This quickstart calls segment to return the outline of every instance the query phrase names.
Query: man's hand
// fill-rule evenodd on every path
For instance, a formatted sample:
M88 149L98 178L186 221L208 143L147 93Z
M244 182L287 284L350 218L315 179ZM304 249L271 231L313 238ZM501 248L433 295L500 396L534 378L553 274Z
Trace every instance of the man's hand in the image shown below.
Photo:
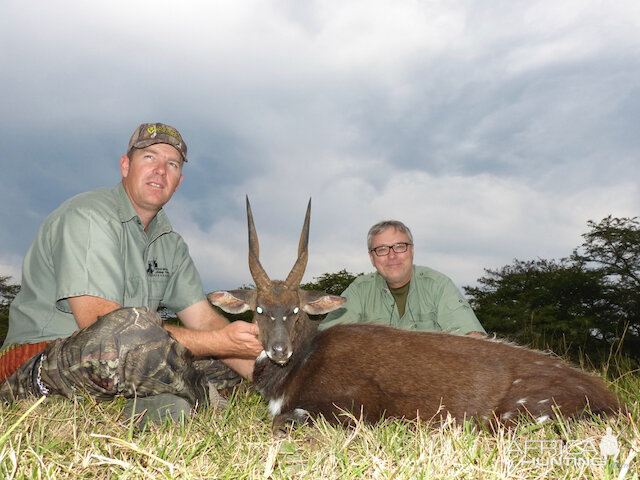
M468 332L464 335L480 338L485 338L486 336L483 332L475 331L471 331L469 332Z
M257 325L243 321L234 321L218 332L228 337L227 343L228 354L224 356L255 359L264 348L258 340L259 329Z

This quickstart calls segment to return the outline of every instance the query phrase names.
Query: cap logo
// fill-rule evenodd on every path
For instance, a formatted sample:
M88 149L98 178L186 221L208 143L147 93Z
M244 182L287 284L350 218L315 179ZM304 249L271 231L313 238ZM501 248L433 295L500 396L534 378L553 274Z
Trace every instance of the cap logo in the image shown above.
M165 125L152 125L147 128L147 132L148 131L152 138L159 134L164 134L168 135L172 137L178 141L179 146L182 140L182 139L177 131L174 129Z

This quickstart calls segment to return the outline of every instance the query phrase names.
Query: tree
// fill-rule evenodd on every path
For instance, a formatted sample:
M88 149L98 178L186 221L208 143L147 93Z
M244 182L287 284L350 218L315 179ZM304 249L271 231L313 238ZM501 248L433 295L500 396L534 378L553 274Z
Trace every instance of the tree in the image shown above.
M10 276L0 276L0 345L4 340L7 334L8 326L9 306L20 289L20 285L9 284Z
M603 275L604 290L603 298L608 307L607 315L610 326L609 332L605 332L611 343L617 342L621 351L627 352L640 352L640 224L637 217L629 217L616 218L609 215L599 222L589 221L590 231L582 236L584 240L583 244L574 250L571 259L575 264L591 268Z
M347 269L343 269L335 273L326 273L314 278L316 282L310 282L300 285L300 289L322 291L333 295L340 295L353 281L358 276L363 274L353 274L345 270Z
M637 217L629 218L613 218L609 215L599 222L590 221L586 222L592 231L582 235L585 240L581 246L575 249L571 257L574 262L581 264L592 264L606 275L610 283L621 289L636 293L640 291L640 223Z

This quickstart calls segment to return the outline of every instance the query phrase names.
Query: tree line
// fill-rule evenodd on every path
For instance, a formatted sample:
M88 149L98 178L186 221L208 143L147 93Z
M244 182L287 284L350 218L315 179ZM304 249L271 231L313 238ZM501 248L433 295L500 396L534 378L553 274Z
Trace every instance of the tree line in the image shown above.
M582 235L583 241L568 257L559 259L514 260L512 264L496 269L484 269L484 275L477 282L478 286L463 286L463 290L480 321L489 334L541 349L548 349L579 362L586 358L594 365L605 363L610 357L625 356L636 369L640 364L640 223L637 217L614 218L610 215L598 222L587 221L589 231ZM306 289L324 291L338 296L358 275L344 269L334 273L326 273L301 286ZM10 277L0 276L0 343L6 333L9 305L20 287L9 283Z
M588 221L589 231L582 235L583 243L567 257L557 260L515 260L512 264L496 270L485 269L485 275L478 280L479 287L463 287L473 308L487 330L525 344L540 348L548 348L576 360L585 355L596 365L620 354L630 358L636 367L640 362L640 226L637 218L615 218L610 215L598 222Z

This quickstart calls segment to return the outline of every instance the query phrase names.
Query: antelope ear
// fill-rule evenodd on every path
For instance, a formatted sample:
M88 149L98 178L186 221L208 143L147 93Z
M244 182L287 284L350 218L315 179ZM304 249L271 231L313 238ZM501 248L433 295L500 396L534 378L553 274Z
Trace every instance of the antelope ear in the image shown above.
M313 315L318 315L330 312L338 308L346 302L346 299L340 296L330 295L323 292L299 290L303 310L307 313Z
M250 289L245 290L223 291L218 291L210 293L206 296L212 304L217 306L227 313L236 314L242 313L248 310L255 310L255 305L256 290Z

